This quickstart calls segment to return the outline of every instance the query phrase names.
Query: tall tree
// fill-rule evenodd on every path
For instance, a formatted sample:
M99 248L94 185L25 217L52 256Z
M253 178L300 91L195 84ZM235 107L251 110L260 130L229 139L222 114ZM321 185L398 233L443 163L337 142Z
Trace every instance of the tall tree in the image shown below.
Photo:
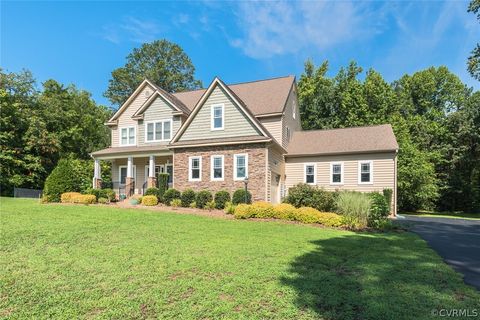
M190 59L180 46L166 40L157 40L153 42L144 44L139 48L135 48L127 57L127 61L124 66L114 70L110 79L108 88L104 94L113 104L120 105L127 99L144 79L149 79L165 90L171 92L176 92L191 89L196 89L202 86L202 83L194 77L195 68Z
M0 124L0 187L2 194L11 194L14 187L42 188L45 179L61 157L71 156L82 159L90 159L89 153L107 146L110 140L108 129L102 124L111 116L111 110L103 106L96 105L89 93L76 89L73 85L66 87L53 80L46 81L41 90L37 90L35 81L30 72L26 71L19 73L7 73L0 69L0 101L1 105Z
M480 45L478 42L476 46L474 49L473 49L467 63L469 73L476 79L480 81ZM480 0L472 0L469 5L468 10L468 12L471 12L477 15L477 20L479 20L480 22Z

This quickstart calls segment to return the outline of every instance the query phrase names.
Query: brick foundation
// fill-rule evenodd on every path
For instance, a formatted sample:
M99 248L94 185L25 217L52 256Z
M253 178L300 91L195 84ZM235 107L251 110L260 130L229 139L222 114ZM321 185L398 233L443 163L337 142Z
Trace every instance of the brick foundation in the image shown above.
M134 194L134 178L126 177L125 184L125 193L128 197L129 196Z
M248 179L249 177L248 189L251 193L254 201L265 200L266 158L266 149L264 144L245 144L241 145L184 148L174 149L174 188L182 191L188 188L198 191L206 189L214 193L220 190L228 190L232 195L235 190L245 187L243 181L234 181L233 175L234 163L234 154L239 154L244 153L248 154ZM188 181L189 159L190 156L202 156L202 181L194 182ZM211 181L211 155L224 155L224 181Z
M148 177L147 180L147 188L157 187L156 186L156 182L157 182L155 177Z

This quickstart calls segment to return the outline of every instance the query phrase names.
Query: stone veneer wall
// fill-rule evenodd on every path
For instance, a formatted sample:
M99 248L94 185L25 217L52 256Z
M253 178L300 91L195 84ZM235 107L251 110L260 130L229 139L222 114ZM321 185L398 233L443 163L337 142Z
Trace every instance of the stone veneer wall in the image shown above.
M225 146L195 147L174 149L174 188L182 191L188 188L198 191L206 189L214 193L220 190L228 190L233 195L234 190L245 187L243 181L234 181L233 174L234 162L234 154L248 153L248 179L249 177L248 189L251 193L254 201L265 200L266 189L265 191L266 164L267 150L264 144L259 143L257 144L248 144ZM188 182L189 156L202 156L202 181ZM224 155L224 181L211 181L211 155Z

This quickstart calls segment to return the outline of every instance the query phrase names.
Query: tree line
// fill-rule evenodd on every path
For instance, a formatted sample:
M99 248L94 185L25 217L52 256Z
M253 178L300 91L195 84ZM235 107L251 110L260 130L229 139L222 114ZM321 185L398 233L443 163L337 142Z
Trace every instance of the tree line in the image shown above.
M402 210L432 209L473 211L480 210L480 93L467 86L445 67L432 67L387 83L379 73L372 69L363 74L363 69L354 62L343 68L333 77L327 76L328 61L316 66L308 60L298 82L298 89L302 126L304 130L361 126L388 123L392 125L400 147L398 159L398 177L399 205ZM1 105L0 124L0 188L2 195L10 195L14 187L42 188L46 178L61 158L90 159L89 153L108 146L110 142L110 132L103 124L112 115L113 109L94 103L91 94L72 85L66 86L54 80L45 81L40 88L30 72L8 73L0 68L0 101ZM159 40L143 45L127 56L125 65L113 71L105 96L115 105L120 105L131 94L144 78L148 78L161 87L173 92L201 87L201 82L194 77L195 68L181 47L166 40ZM473 57L469 61L469 66L477 67ZM470 10L477 13L478 6Z

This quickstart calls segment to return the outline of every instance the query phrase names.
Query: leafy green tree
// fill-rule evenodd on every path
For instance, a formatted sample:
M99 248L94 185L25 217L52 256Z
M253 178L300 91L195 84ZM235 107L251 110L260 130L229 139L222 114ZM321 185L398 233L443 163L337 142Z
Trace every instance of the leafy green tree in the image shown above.
M470 74L476 79L480 81L480 44L477 43L476 47L472 50L470 57L468 59L467 67ZM471 12L477 15L477 18L480 22L480 0L474 0L472 1L471 1L468 8L468 12Z
M194 77L195 69L190 59L180 46L166 40L157 40L151 43L145 43L140 48L136 48L126 57L127 61L124 66L114 70L110 79L108 88L104 94L113 104L120 105L127 99L144 79L149 79L165 90L171 92L176 92L191 89L196 89L202 86L201 82Z

